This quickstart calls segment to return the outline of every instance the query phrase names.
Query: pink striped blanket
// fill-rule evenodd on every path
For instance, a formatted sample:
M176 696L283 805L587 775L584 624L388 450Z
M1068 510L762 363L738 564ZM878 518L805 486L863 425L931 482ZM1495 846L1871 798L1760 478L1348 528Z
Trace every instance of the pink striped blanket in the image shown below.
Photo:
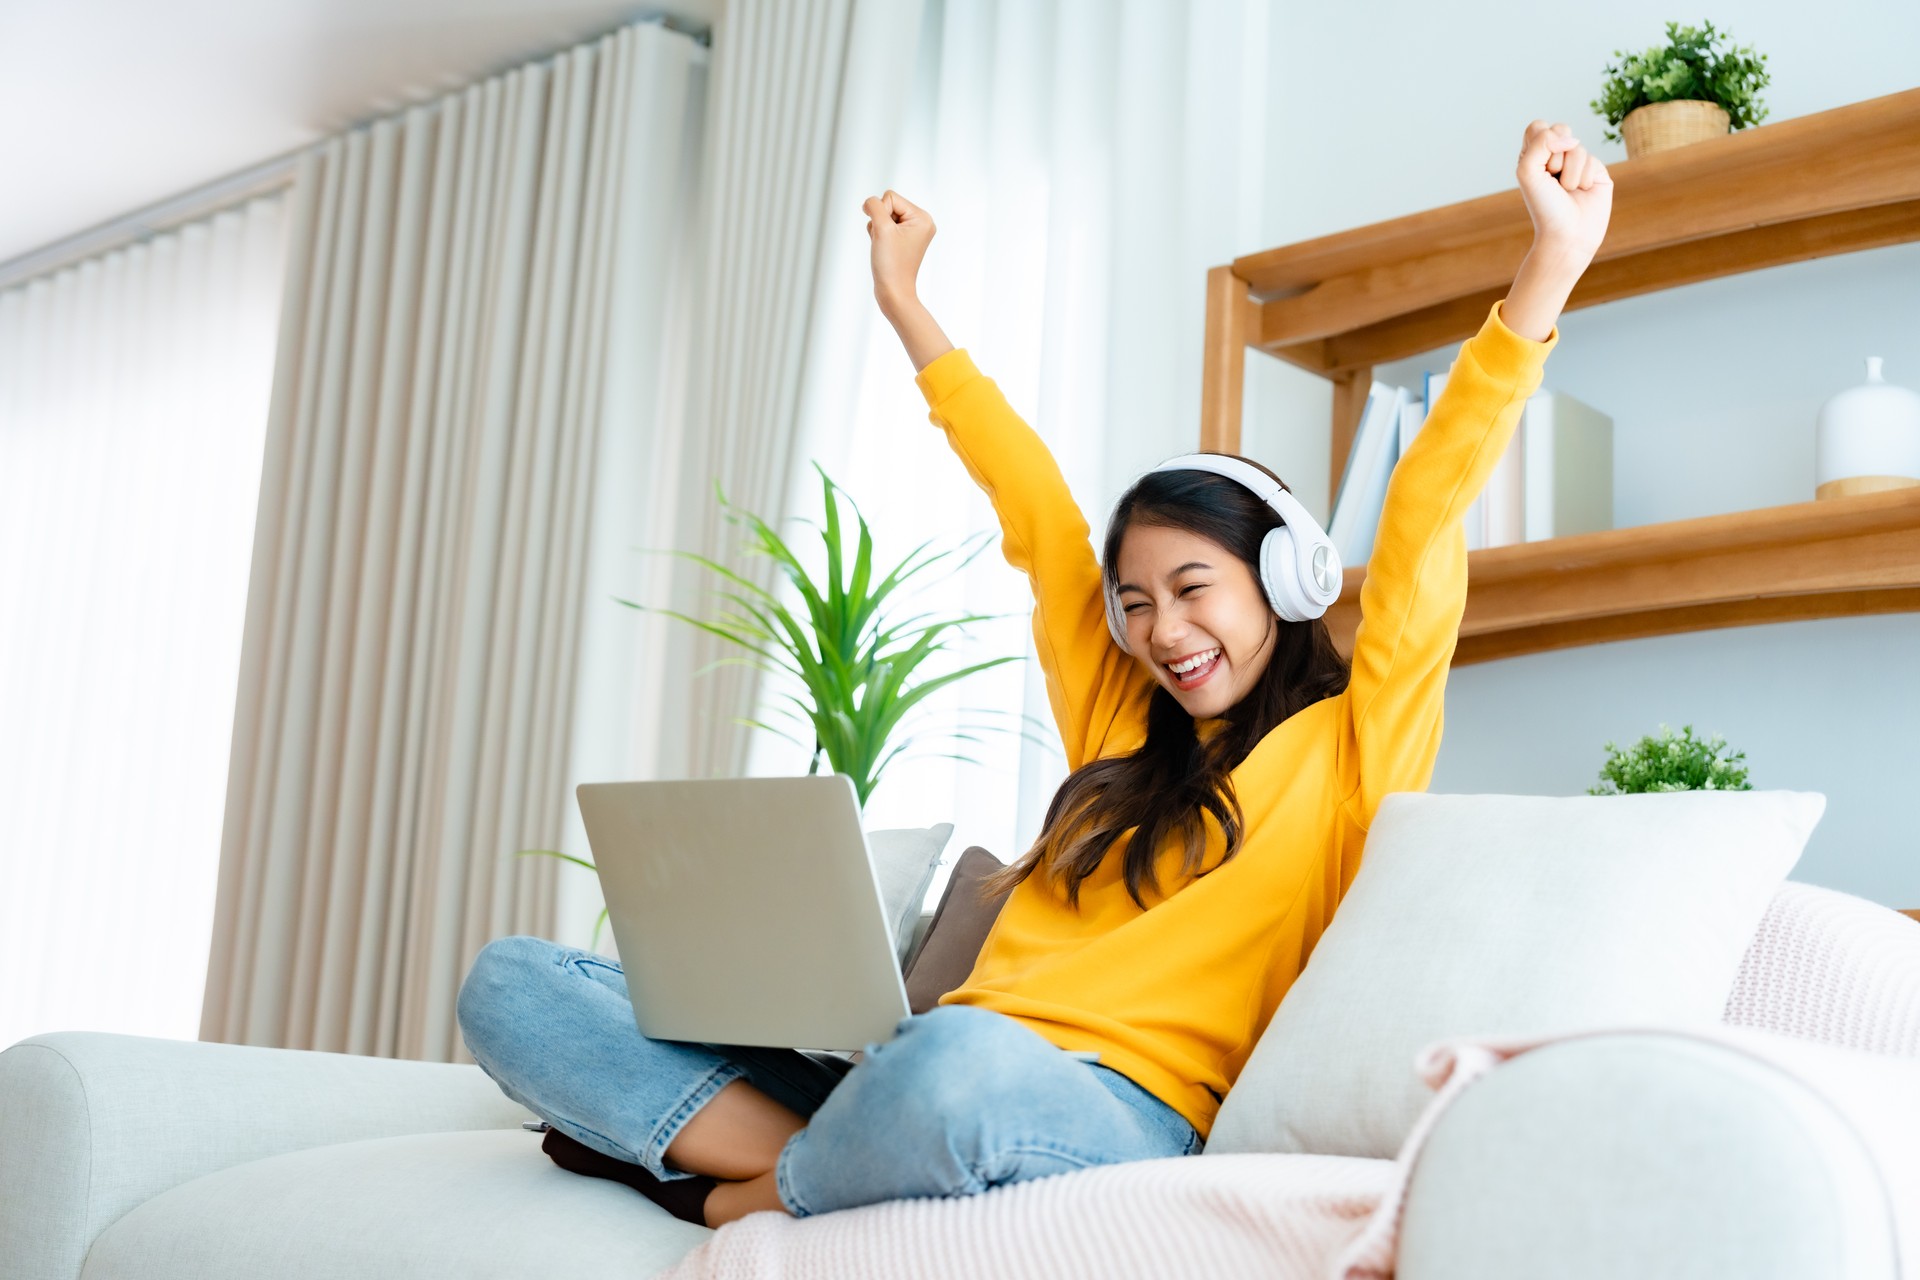
M1437 1092L1395 1161L1312 1155L1231 1154L1131 1162L1007 1186L962 1199L904 1199L804 1219L759 1212L729 1225L655 1280L891 1280L908 1275L935 1280L977 1280L978 1276L1099 1279L1260 1276L1281 1280L1368 1280L1392 1276L1402 1196L1425 1135L1458 1093L1508 1057L1547 1041L1449 1042L1427 1050L1417 1068Z

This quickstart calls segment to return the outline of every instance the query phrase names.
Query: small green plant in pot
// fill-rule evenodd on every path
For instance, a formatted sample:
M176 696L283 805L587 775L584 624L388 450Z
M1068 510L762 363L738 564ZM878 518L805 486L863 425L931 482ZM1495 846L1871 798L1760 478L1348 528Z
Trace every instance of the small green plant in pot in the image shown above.
M1770 83L1765 54L1756 54L1750 46L1730 47L1728 36L1706 21L1700 28L1667 22L1667 45L1654 45L1635 55L1615 50L1600 97L1589 105L1608 122L1607 140L1626 142L1629 159L1714 137L1757 124L1769 114L1756 93Z
M899 616L905 589L940 564L951 574L972 561L991 543L991 533L978 534L942 551L927 539L884 574L874 566L872 532L850 496L815 463L822 482L824 575L817 579L791 545L760 517L731 503L716 489L726 522L745 530L747 552L769 557L798 598L798 609L733 569L693 552L671 551L719 578L718 594L731 606L709 620L616 598L626 607L664 614L728 642L745 654L720 659L695 674L733 663L752 666L788 686L780 691L783 712L812 742L769 724L743 717L735 722L775 733L810 752L809 774L818 773L823 757L833 771L849 776L863 808L890 765L927 737L979 744L978 734L1017 726L979 725L923 732L913 716L932 694L980 672L1020 659L1020 655L991 658L936 675L925 670L967 626L1006 615ZM522 850L515 856L550 855L592 870L593 863L553 850ZM852 508L857 535L850 550L841 499ZM1046 744L1024 727L1033 718L1021 715L1017 729L1023 737ZM979 763L963 753L946 751L923 753ZM591 949L597 949L604 909L594 927Z
M1633 747L1623 750L1610 741L1604 744L1609 756L1600 771L1600 786L1588 789L1590 796L1694 790L1749 790L1743 752L1724 753L1727 743L1718 733L1706 741L1695 738L1690 724L1677 736L1663 723L1658 737L1645 736Z

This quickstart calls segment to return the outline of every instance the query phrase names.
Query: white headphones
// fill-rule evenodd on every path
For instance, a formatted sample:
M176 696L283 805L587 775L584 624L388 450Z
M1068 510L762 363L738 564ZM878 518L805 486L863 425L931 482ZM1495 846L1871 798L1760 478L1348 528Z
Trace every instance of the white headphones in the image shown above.
M1260 582L1271 608L1282 619L1298 622L1320 617L1339 596L1342 586L1342 565L1332 540L1293 495L1266 473L1239 458L1216 454L1199 453L1180 456L1162 463L1147 474L1177 470L1205 471L1236 481L1252 491L1281 517L1283 523L1266 534L1260 549ZM1103 572L1107 618L1114 641L1123 652L1132 653L1126 639L1126 620L1115 591Z

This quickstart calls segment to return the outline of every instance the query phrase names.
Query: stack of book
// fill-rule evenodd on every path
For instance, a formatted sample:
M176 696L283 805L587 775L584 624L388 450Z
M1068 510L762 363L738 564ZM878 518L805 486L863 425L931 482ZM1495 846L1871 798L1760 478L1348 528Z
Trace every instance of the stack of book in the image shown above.
M1483 491L1464 516L1468 551L1612 529L1612 423L1609 417L1566 394L1544 390L1529 399L1507 447ZM1407 389L1374 382L1369 393L1340 484L1328 530L1346 566L1365 564L1370 556L1391 472L1426 422L1426 407L1436 403L1444 390L1447 374L1425 374L1421 397L1414 398Z

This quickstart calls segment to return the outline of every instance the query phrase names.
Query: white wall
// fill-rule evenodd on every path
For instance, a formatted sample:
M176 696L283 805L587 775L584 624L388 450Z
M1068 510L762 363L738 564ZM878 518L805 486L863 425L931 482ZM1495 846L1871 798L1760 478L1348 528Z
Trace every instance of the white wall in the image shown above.
M1605 740L1627 743L1665 723L1721 733L1746 754L1754 787L1822 791L1829 805L1794 876L1899 906L1920 907L1920 821L1913 798L1920 750L1920 616L1901 615L1734 629L1605 645L1458 668L1450 680L1445 735L1432 790L1578 795L1596 780ZM1662 39L1665 19L1700 19L1645 0L1600 7L1481 4L1468 12L1397 0L1366 5L1277 7L1273 30L1266 223L1253 251L1508 188L1523 127L1534 117L1565 121L1606 161L1625 159L1589 108L1613 49L1636 49ZM1862 357L1884 355L1890 380L1920 388L1920 245L1909 245L1717 281L1569 314L1545 379L1615 417L1617 527L1809 500L1813 491L1813 416L1825 396L1863 379ZM1889 1L1808 6L1783 0L1749 0L1703 15L1770 56L1769 123L1920 85L1920 6ZM1257 356L1249 362L1247 450L1276 464L1320 516L1327 512L1327 384ZM1451 350L1379 369L1377 376L1397 382L1451 356ZM1191 445L1185 422L1169 432L1168 449Z

